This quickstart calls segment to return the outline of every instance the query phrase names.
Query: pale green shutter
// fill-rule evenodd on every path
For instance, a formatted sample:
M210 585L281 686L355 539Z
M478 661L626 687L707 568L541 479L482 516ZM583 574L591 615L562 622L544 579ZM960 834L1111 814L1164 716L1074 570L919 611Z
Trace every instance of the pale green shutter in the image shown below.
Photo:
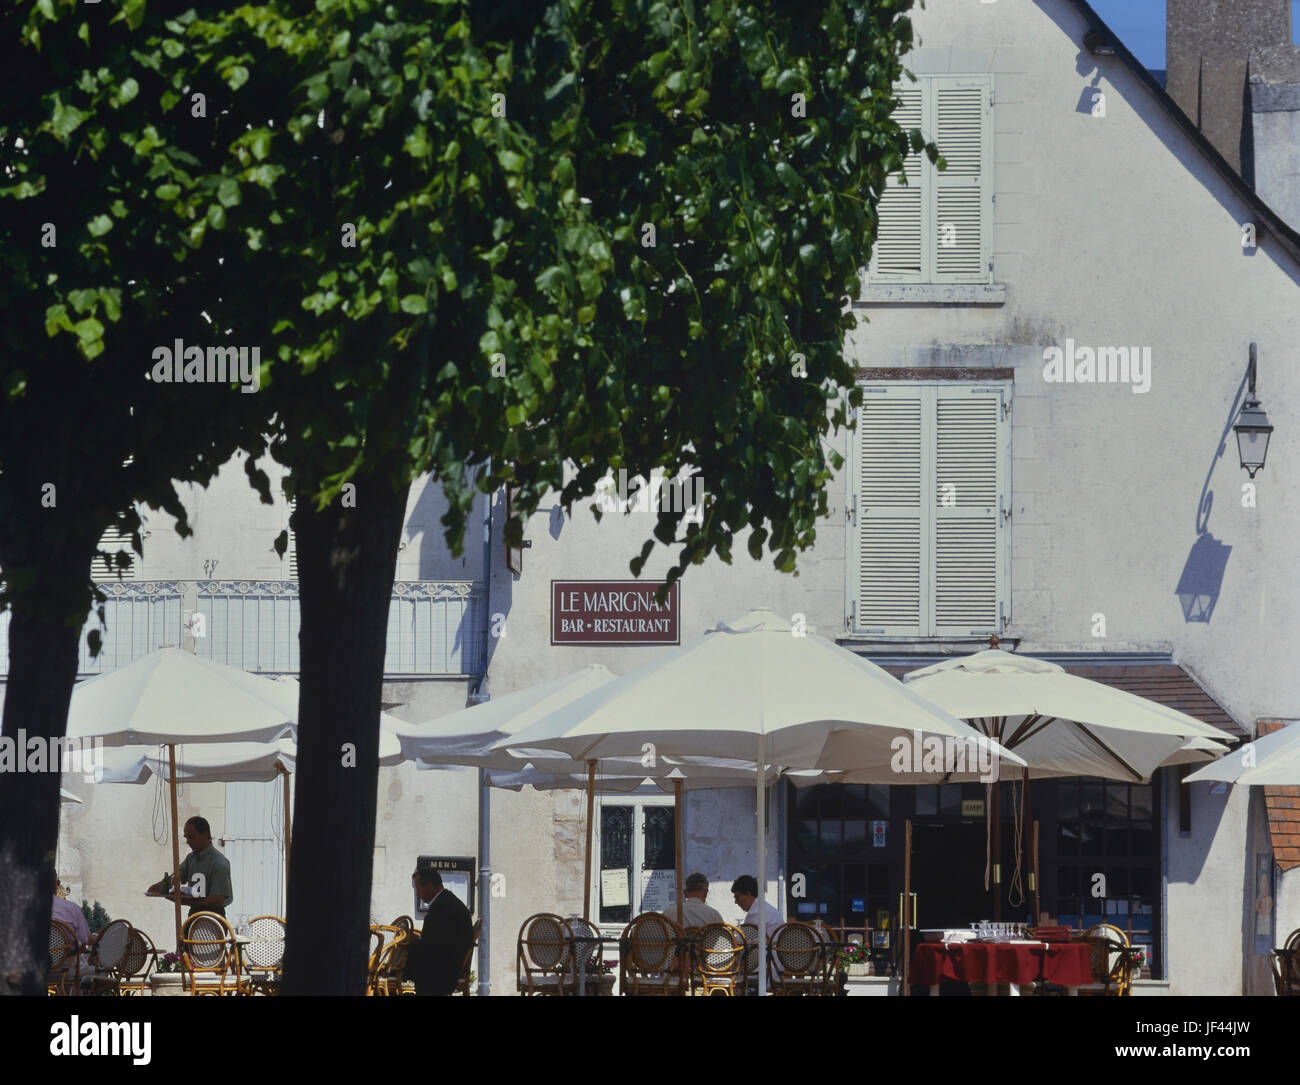
M924 389L907 385L887 385L867 389L858 419L857 510L856 630L881 635L919 635L926 603L924 577L926 536L924 520L926 499L923 483L923 443Z
M1005 579L1001 510L1004 492L1006 435L1002 391L998 388L949 386L936 389L933 511L934 519L934 590L933 633L953 636L1001 632L999 607Z
M935 76L928 82L932 92L934 140L948 167L942 172L926 163L933 178L935 228L928 236L934 265L933 283L989 283L989 235L991 219L990 150L990 83L987 77Z
M878 223L870 270L871 279L884 282L924 282L925 241L924 232L926 180L927 171L933 169L920 153L911 152L904 161L903 174L893 174L888 178L877 208ZM894 90L898 103L891 117L906 131L924 128L924 96L923 83Z

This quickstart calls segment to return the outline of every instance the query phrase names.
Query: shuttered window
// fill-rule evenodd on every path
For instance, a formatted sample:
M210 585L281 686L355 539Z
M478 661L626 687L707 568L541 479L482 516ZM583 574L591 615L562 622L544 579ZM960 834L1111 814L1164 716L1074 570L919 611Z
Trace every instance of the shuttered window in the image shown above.
M91 582L103 582L116 581L120 578L115 556L119 551L125 551L130 557L130 564L120 570L121 580L135 580L137 576L137 556L132 549L131 536L115 528L111 528L103 534L98 544L98 549L108 553L113 564L100 556L93 557L91 567Z
M853 564L850 575L855 632L889 636L965 636L1001 633L1008 614L1007 538L1001 510L1007 506L1008 424L1005 407L1010 395L1010 386L892 382L864 388L864 406L859 410L853 478L855 489Z
M923 76L897 89L894 117L905 130L917 129L936 144L948 167L941 172L921 152L907 155L902 173L891 175L879 202L877 235L869 270L870 280L883 283L991 283L992 162L991 76Z

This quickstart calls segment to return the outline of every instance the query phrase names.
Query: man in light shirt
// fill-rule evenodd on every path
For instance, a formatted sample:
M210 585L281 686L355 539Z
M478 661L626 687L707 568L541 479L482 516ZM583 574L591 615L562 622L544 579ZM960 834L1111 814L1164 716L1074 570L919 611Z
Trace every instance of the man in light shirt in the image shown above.
M681 923L683 928L701 927L707 924L724 922L720 913L706 903L709 885L707 877L700 873L694 873L685 878ZM676 922L675 908L661 913Z
M733 882L731 889L735 903L747 912L742 923L757 926L760 909L765 918L766 934L769 939L776 930L784 921L776 907L765 901L759 901L757 878L749 875L742 875Z

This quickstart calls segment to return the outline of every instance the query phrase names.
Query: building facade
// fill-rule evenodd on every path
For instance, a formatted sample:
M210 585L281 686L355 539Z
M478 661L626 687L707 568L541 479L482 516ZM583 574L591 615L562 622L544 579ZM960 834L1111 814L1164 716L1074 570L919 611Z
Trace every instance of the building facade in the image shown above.
M765 605L900 675L941 658L1000 644L1188 711L1244 739L1263 721L1297 717L1300 585L1288 574L1300 528L1294 483L1299 438L1287 408L1300 400L1293 345L1300 340L1300 242L1120 46L1106 53L1106 29L1085 4L1064 0L932 1L913 15L919 38L898 108L938 144L950 167L941 173L918 157L881 203L881 235L844 348L865 390L856 428L834 438L846 461L829 494L829 514L793 577L747 558L692 567L680 585L681 641ZM1040 910L1070 923L1113 922L1149 948L1149 976L1138 993L1234 994L1270 991L1265 953L1300 922L1300 876L1289 863L1293 842L1258 790L1183 784L1175 767L1145 783L1070 779L1033 784L1026 821L1008 784L1002 801L1003 917L1029 918L1026 842L1039 822ZM484 502L490 542L451 559L440 537L438 487L422 483L412 491L390 622L385 702L396 717L419 722L463 708L486 668L486 693L498 696L598 662L621 674L671 648L556 644L552 581L624 580L655 518L544 508L526 525L527 550L503 550L504 494ZM789 916L878 929L881 964L894 952L906 821L913 822L913 885L921 927L990 918L993 895L984 892L984 786L796 788L781 783L769 802L767 894ZM82 661L87 676L171 643L264 674L297 671L293 558L272 549L290 510L259 505L235 463L188 501L195 535L182 541L158 513L130 579L111 582L105 658ZM491 797L491 971L493 993L513 993L514 937L530 913L582 911L585 804L581 791L525 791ZM74 891L166 940L171 911L138 895L171 861L158 790L68 782L85 801L65 809L58 870ZM477 774L419 771L410 764L382 770L372 898L376 923L413 910L409 876L418 856L477 855ZM591 884L594 917L613 927L660 899L674 858L671 796L651 792L601 797ZM203 813L235 866L236 916L280 909L275 785L193 785L182 792L182 814ZM710 876L710 904L739 922L727 886L755 866L752 790L689 793L683 810L684 867ZM1231 427L1243 398L1248 344L1258 344L1258 392L1276 425L1266 466L1252 482L1237 465ZM662 577L668 556L657 546L641 579Z

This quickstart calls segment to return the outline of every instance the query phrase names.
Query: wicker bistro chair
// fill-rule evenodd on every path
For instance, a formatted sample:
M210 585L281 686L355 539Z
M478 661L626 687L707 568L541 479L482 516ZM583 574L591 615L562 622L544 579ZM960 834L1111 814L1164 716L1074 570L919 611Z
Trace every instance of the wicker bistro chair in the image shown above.
M248 925L250 941L240 947L240 956L243 968L255 990L265 994L274 994L278 989L285 948L286 923L283 918L272 915L262 915L253 918Z
M119 995L121 978L119 970L134 932L132 926L125 920L120 919L112 921L100 930L92 941L90 952L90 962L94 969L93 975L88 976L92 993Z
M478 946L481 932L482 918L475 920L472 929L472 943L465 956L454 993L469 996L470 977L474 953Z
M187 918L182 928L180 944L181 954L182 989L187 993L195 995L239 995L252 993L252 987L240 973L238 951L235 943L233 930L222 916L211 912L196 912Z
M390 925L394 927L400 928L409 932L413 932L415 928L414 920L409 916L403 915L394 919Z
M1082 996L1130 996L1132 991L1133 965L1133 955L1127 936L1117 927L1105 923L1089 928L1079 940L1088 945L1090 951L1092 982L1079 988L1078 993Z
M830 993L828 950L821 935L810 925L798 922L787 922L776 929L772 936L769 957L769 982L772 993L776 995L825 995Z
M396 927L396 932L380 951L380 958L369 993L380 995L396 995L409 993L403 979L403 974L406 970L407 951L411 948L411 943L420 935Z
M1300 997L1300 927L1289 935L1284 944L1282 949L1274 951L1270 958L1276 992L1279 997Z
M700 993L705 996L718 995L732 996L743 993L743 970L747 944L744 932L729 923L711 923L698 928L695 963L700 977Z
M572 981L570 959L571 951L570 930L562 916L550 913L539 913L527 918L520 930L517 942L517 992L523 995L566 995Z
M126 995L143 992L149 989L149 981L150 970L157 967L157 951L147 934L133 927L130 937L117 969L119 994Z
M658 913L646 913L633 919L620 936L620 988L623 995L685 995L688 986L687 953L684 947L684 932L675 922Z
M373 994L384 945L386 941L386 932L392 928L373 925L370 928L371 948L368 965L366 994Z
M58 920L50 919L49 944L50 962L47 977L47 994L52 995L69 995L81 993L81 963L75 933L68 925Z
M742 923L738 928L741 932L745 941L744 964L745 985L742 994L757 994L757 950L758 930L755 924Z

